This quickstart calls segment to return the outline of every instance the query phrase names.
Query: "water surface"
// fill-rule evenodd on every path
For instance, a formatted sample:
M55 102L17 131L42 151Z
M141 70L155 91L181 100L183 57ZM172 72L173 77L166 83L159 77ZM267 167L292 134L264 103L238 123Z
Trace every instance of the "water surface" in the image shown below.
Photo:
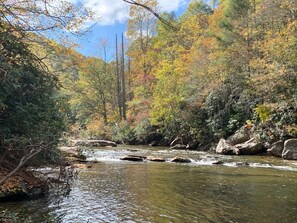
M276 158L269 157L235 156L220 156L213 154L191 151L173 151L163 148L153 149L149 147L122 147L115 148L88 149L86 153L89 160L99 161L91 168L80 171L78 178L74 183L72 190L68 196L63 198L57 203L55 199L47 198L25 202L1 204L0 210L7 209L18 212L22 215L29 215L34 222L61 222L65 223L90 222L267 222L271 223L288 222L297 222L297 167L296 162L286 161ZM141 155L152 155L169 159L177 155L191 158L192 163L188 164L141 162L137 163L118 160L123 156L128 154ZM250 166L236 166L237 162L249 162ZM216 160L224 161L224 165L211 165ZM127 151L132 148L140 150L135 152Z

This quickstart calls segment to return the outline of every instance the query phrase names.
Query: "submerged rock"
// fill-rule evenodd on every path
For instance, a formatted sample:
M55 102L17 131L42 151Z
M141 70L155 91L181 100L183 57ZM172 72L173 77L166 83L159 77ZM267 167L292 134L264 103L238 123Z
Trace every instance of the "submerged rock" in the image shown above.
M136 149L127 149L127 151L132 152L137 152L141 150Z
M288 139L290 140L286 140L284 144L284 148L282 153L282 157L285 159L293 160L297 160L297 139Z
M150 157L147 157L148 160L154 162L165 162L165 159L163 158L158 157L154 157L148 156Z
M211 164L217 165L221 165L225 163L222 161L216 161Z
M191 163L191 160L187 158L179 157L174 157L174 158L170 160L170 162L183 163Z
M120 158L120 160L131 161L136 162L143 161L147 158L144 156L130 155L128 155L128 156Z
M266 151L270 154L277 157L282 157L282 153L284 149L284 143L281 139L280 141L278 141L272 144L272 146Z

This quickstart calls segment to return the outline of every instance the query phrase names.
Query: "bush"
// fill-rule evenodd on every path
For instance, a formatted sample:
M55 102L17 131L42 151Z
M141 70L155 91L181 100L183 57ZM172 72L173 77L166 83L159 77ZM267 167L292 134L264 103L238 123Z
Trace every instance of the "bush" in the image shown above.
M122 123L114 125L112 129L112 140L118 143L130 144L134 144L136 143L136 139L134 131L132 127L127 121L123 121Z

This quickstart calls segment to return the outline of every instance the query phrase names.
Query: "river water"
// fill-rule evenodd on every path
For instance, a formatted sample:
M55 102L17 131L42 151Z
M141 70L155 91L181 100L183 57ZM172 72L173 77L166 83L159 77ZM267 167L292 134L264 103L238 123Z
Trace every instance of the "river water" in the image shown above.
M174 151L164 148L120 146L116 148L86 149L85 153L89 160L99 161L89 169L81 169L69 195L58 200L49 197L36 200L13 203L0 203L0 210L6 209L31 218L32 222L61 222L65 223L96 222L181 222L189 223L194 222L255 222L264 223L297 222L297 161L284 161L278 158L253 156L224 156L194 151ZM163 157L168 160L173 157L178 156L188 157L193 161L189 164L142 162L121 161L120 158L128 154ZM237 162L248 162L250 166L238 166ZM223 161L225 165L213 165L212 163L219 160ZM132 148L139 151L127 151Z

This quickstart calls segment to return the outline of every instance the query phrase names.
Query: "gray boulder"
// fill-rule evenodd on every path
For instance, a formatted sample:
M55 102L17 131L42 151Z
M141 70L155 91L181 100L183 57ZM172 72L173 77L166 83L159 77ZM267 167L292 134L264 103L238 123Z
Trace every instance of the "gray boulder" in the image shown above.
M284 142L280 140L281 141L278 141L272 144L272 146L266 151L270 154L277 157L282 157L282 153L284 149Z
M222 139L221 139L217 145L216 149L216 153L220 154L229 155L234 155L239 154L239 151L228 143L227 142L226 140Z
M231 136L226 140L228 144L229 143L232 147L233 146L237 144L243 143L249 140L250 138L248 129L243 127L244 128L242 128L237 131Z
M290 140L286 140L284 144L284 148L282 153L282 157L285 159L293 160L297 160L297 139L288 139Z
M251 140L245 142L241 144L238 144L233 147L237 150L238 150L238 154L243 155L253 155L261 153L263 151L263 147L262 144L253 139L249 139Z

